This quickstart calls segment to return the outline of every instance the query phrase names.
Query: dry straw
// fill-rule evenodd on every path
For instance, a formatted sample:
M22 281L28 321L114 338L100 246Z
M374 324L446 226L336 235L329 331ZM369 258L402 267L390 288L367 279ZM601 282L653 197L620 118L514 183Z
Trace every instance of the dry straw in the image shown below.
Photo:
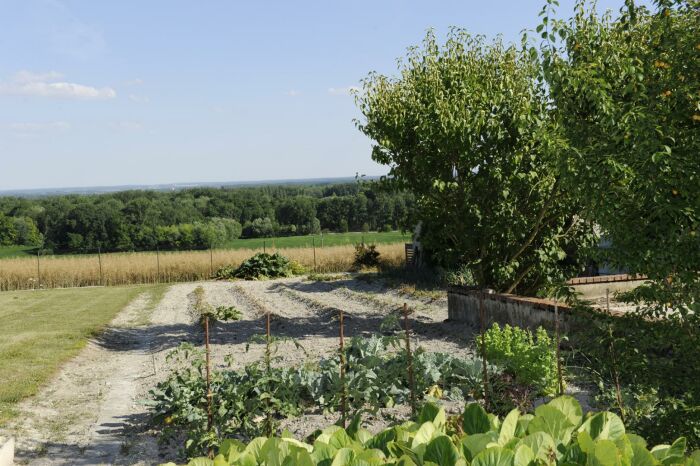
M98 255L42 256L37 270L37 257L0 259L0 291L24 289L108 285L123 285L148 283L194 281L211 278L211 271L226 265L237 265L260 250L251 249L223 250L210 251L156 252L113 253L101 255L102 275L100 271L100 259ZM315 248L317 272L338 272L351 270L355 251L352 245ZM314 248L284 248L272 250L299 262L311 270L314 265ZM386 263L397 265L404 261L404 244L378 244L381 257Z

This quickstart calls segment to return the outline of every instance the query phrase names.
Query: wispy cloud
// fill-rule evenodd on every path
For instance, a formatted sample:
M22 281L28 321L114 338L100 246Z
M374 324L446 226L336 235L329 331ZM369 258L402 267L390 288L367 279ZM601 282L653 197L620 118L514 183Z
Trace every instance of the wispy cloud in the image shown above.
M332 87L328 89L328 93L331 95L350 95L355 91L359 90L359 88L355 86L346 86L348 87L344 87L336 88Z
M100 88L61 80L65 77L60 73L53 71L45 73L36 73L23 70L17 72L10 80L0 82L0 94L6 95L25 96L47 97L73 99L97 100L102 99L111 99L116 97L116 91L110 87L104 87Z
M124 86L129 86L127 87L134 86L139 86L143 84L144 82L143 80L139 78L135 78L135 79L128 80L124 82Z
M72 126L68 122L62 121L52 121L50 122L17 122L8 124L7 128L14 132L21 133L41 133L51 131L63 131L68 129Z
M302 94L302 92L294 89L293 89L291 90L290 90L285 93L287 96L294 97L298 96Z
M137 121L131 121L128 120L124 121L120 121L109 124L113 129L127 131L140 131L144 129L143 124Z
M145 96L133 94L129 94L129 100L136 103L148 103L150 100L148 96Z

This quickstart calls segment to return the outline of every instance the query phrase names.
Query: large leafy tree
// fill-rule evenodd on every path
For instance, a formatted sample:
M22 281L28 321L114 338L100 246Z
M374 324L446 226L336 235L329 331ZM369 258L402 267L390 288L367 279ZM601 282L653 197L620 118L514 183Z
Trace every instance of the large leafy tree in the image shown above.
M444 46L439 45L433 33L428 33L421 47L412 48L399 67L400 77L393 78L373 73L364 81L364 91L356 97L365 120L357 124L360 130L374 141L372 156L375 161L389 166L391 182L416 194L418 216L422 223L421 241L433 260L452 267L460 267L479 286L510 292L535 292L576 272L576 251L589 239L587 223L578 214L578 202L563 188L560 178L561 128L551 116L546 88L540 79L540 59L524 47L506 46L499 41L488 43L461 30L452 30Z
M669 306L677 311L673 316L698 320L700 308L700 4L695 0L657 1L651 10L627 2L618 19L609 15L599 16L587 2L580 2L572 19L566 22L544 20L540 31L546 39L544 50L544 69L556 110L569 144L567 188L581 192L588 211L612 242L605 259L631 271L649 276L652 283L639 289L637 295L655 315L665 313Z

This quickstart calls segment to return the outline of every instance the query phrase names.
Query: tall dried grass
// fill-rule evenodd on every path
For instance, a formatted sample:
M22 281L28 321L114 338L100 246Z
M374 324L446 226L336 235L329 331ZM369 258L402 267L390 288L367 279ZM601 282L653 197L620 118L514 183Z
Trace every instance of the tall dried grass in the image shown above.
M245 249L231 250L221 250L207 251L113 253L101 255L102 275L98 255L60 256L47 256L39 258L38 269L36 257L0 259L0 291L24 289L136 284L147 283L193 281L211 278L213 271L224 265L237 265L260 250ZM338 272L350 270L354 259L354 247L350 245L316 248L316 272ZM313 270L314 266L314 248L285 248L274 250L268 248L268 252L277 251ZM404 245L400 244L378 244L382 261L390 265L399 265L404 259Z

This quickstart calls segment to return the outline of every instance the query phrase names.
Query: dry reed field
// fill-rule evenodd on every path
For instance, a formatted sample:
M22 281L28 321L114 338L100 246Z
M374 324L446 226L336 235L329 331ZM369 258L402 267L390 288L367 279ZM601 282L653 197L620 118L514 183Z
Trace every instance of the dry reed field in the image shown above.
M208 251L113 253L109 254L74 256L53 256L4 259L0 261L0 291L42 288L51 288L193 281L211 278L212 272L225 265L237 265L260 250L247 249L223 250ZM352 245L315 248L316 272L335 272L346 271L351 268L355 251ZM310 270L314 270L314 248L290 248L272 249L268 248L268 252L278 252L301 263ZM404 260L404 243L376 245L383 261L390 264L398 264Z

